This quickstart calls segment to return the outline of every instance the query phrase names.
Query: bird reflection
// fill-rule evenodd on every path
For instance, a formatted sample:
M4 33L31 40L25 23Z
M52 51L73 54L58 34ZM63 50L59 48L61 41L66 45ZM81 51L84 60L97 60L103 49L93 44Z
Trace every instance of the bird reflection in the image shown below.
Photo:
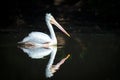
M58 69L59 71L60 66L70 57L70 54L68 54L68 55L55 65L52 65L51 69L52 73L55 73Z
M20 47L23 51L24 52L28 54L28 56L32 58L33 59L37 59L44 58L46 56L50 55L50 58L46 67L45 74L46 77L49 78L53 76L54 74L60 67L69 57L71 55L68 55L68 56L64 58L59 62L55 65L53 65L57 50L57 46L51 46L47 48L36 47L32 47L28 48L24 47Z

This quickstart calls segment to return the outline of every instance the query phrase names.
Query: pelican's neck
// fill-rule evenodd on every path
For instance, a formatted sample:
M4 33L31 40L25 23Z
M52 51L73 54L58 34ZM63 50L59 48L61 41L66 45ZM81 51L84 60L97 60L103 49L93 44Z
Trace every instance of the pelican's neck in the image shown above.
M51 22L46 20L47 25L50 32L51 37L53 44L57 44L57 41L55 33L53 27L50 23Z

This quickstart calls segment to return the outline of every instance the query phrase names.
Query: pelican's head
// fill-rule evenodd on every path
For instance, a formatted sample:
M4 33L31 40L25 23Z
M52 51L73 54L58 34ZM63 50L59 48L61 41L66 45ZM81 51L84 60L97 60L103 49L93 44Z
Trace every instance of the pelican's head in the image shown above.
M62 28L62 27L55 19L50 13L46 13L46 22L50 22L48 23L53 24L56 26L64 33L68 36L70 37L70 36L67 32L67 30L66 32L64 28Z

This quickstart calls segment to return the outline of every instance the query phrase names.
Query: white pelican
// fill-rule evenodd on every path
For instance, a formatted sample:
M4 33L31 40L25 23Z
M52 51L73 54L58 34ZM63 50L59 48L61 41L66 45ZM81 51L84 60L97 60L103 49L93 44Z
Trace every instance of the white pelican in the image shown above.
M68 36L70 37L70 36L62 27L54 18L50 13L46 13L45 20L47 25L50 32L50 36L47 35L47 34L40 32L32 32L20 42L17 43L21 43L25 45L24 46L28 48L33 47L43 47L47 48L51 45L57 45L57 41L55 33L53 29L52 23L53 24L56 26L63 32Z

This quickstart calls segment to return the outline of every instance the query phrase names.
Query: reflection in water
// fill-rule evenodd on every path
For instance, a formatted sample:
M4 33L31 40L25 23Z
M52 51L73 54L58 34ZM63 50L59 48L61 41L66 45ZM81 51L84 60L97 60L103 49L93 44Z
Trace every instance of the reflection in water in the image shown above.
M64 58L59 62L55 65L53 65L57 50L57 46L50 46L49 48L35 47L31 47L33 48L29 47L31 48L20 47L23 51L29 55L29 57L33 58L34 59L38 59L43 58L48 55L50 55L50 58L48 63L46 67L45 73L47 78L49 78L53 76L53 75L56 71L56 70L60 69L59 68L65 61L66 60L68 59L70 55L68 55L68 56Z
M51 70L53 74L54 72L55 74L56 70L58 70L63 63L70 57L70 54L68 54L68 55L55 65L52 65Z
M64 41L65 39L65 44L62 45L64 45L63 48L58 48L59 46L57 48L57 52L53 63L51 67L53 69L55 63L55 65L68 54L65 53L70 53L69 63L67 62L64 63L60 68L56 73L52 73L55 72L50 70L52 69L48 69L54 76L47 80L52 80L50 79L57 80L103 80L117 80L119 71L120 60L119 56L120 38L118 35L114 34L104 33L106 34L98 34L90 33L92 34L84 33L71 33L71 38L68 39L64 34L61 34L63 38L61 41L63 40ZM0 43L1 51L1 62L2 76L3 80L46 80L45 75L46 70L47 68L47 64L51 55L51 54L46 55L45 59L32 59L28 58L26 54L22 52L21 51L21 50L16 48L16 42L21 38L25 36L23 36L14 38L15 34L0 34L2 38L1 39ZM47 53L48 50L48 54L49 53L53 51L49 48L35 48L27 49L27 47L25 51L27 51L27 50L31 52L31 55L29 54L30 57L32 57L32 54L43 53L41 52ZM37 51L38 49L42 49L38 51ZM60 40L58 37L57 40ZM55 35L58 36L58 35L59 34Z

